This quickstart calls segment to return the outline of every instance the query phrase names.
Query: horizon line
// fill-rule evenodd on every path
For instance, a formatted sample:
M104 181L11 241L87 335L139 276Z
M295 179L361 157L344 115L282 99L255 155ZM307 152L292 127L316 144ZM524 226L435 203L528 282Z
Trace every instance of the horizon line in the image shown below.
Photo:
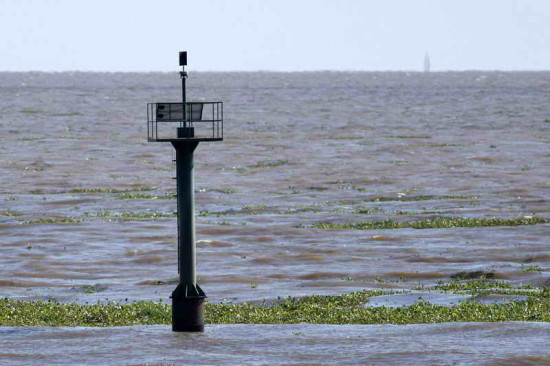
M272 70L268 69L248 70L188 70L185 71L196 73L318 73L322 72L337 73L363 72L368 73L383 73L387 72L406 73L421 73L425 74L434 73L461 72L548 72L550 69L461 69L433 70L427 71L416 69L396 69L376 70L354 69L325 69L303 70ZM66 70L0 70L0 73L166 73L179 72L179 70L88 70L68 69Z

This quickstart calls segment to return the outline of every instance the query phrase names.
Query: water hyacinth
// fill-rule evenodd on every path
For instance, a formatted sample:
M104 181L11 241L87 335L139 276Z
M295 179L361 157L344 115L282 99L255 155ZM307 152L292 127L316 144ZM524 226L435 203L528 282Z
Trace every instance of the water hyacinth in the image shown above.
M545 218L535 217L519 217L510 219L496 218L472 218L450 217L438 217L440 218L404 222L392 220L358 222L338 224L334 223L319 223L312 226L313 228L328 229L347 229L360 230L383 229L396 229L407 228L422 229L445 228L468 227L510 226L527 225L534 225L548 222L549 220Z
M298 323L321 324L407 324L453 322L539 321L550 322L550 289L545 287L539 288L515 288L503 282L475 280L471 282L461 282L453 281L447 284L441 283L435 289L451 291L458 293L465 290L475 294L504 293L508 294L517 293L528 295L527 300L504 303L484 304L473 301L466 301L454 306L437 305L426 302L419 302L407 307L364 307L370 297L388 294L388 292L367 290L334 296L309 296L301 298L287 298L271 303L249 304L222 304L206 303L206 322L210 324L294 324ZM45 301L32 302L7 299L1 299L0 304L0 326L116 326L162 324L171 324L171 307L161 302L136 302L128 304L111 303L87 305L67 304Z

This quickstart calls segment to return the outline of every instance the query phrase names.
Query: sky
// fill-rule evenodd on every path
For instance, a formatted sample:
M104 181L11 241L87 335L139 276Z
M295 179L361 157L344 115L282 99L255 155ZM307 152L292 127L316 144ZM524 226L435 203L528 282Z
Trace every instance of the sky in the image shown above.
M286 71L353 70L377 71L392 70L422 71L425 53L429 54L433 71L462 70L550 70L550 0L153 0L0 0L0 71L178 71L178 51L188 51L188 71Z

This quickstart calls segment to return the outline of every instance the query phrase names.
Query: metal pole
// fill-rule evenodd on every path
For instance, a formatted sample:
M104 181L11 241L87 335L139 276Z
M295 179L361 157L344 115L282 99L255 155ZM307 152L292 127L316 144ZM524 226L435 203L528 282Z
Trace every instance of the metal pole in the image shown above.
M193 151L196 147L198 143L183 143L176 150L177 187L178 239L179 252L181 257L178 266L178 271L180 275L180 283L185 283L192 284L196 283L196 275L195 264L196 260L195 247L195 228L194 205L194 187L193 164Z
M204 331L204 303L206 295L196 282L196 253L195 234L194 201L193 156L193 152L198 145L198 141L171 141L176 151L177 191L178 254L178 267L180 279L179 284L172 294L172 331Z

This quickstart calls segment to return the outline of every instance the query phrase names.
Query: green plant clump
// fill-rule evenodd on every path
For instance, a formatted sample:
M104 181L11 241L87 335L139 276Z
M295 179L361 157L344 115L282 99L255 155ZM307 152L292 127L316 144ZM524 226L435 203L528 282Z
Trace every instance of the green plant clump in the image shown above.
M436 290L454 293L468 293L476 295L491 294L524 295L530 296L532 295L549 297L550 293L546 287L538 288L530 285L516 286L515 287L506 282L483 278L469 281L459 281L455 280L446 282L438 281L436 286L429 288L431 290ZM416 288L420 290L425 290L425 288Z
M83 220L76 218L63 216L59 216L57 217L45 218L36 220L26 221L22 223L25 224L30 224L28 225L37 224L68 224L79 223Z
M550 323L550 290L544 287L540 292L524 301L488 305L469 301L453 306L444 306L421 302L403 308L379 307L363 307L370 297L385 294L381 291L363 291L334 296L310 296L302 298L290 298L274 304L206 304L206 324L294 324L298 323L321 324L407 324L453 322L538 321ZM29 302L19 300L3 299L0 303L0 326L117 326L146 324L169 324L171 320L171 307L165 304L152 302L139 302L128 304L83 305L41 301Z
M439 217L441 218L405 222L395 221L390 219L381 221L376 221L358 222L338 224L334 223L318 223L313 225L312 228L329 229L345 229L360 230L383 229L396 229L407 228L422 229L445 228L470 227L508 226L531 225L549 222L547 218L529 217L519 217L510 219L496 218L471 218L449 217Z
M429 139L432 137L428 135L389 135L391 136L386 136L387 138L406 139Z
M445 143L441 143L439 144L412 144L407 146L412 147L425 147L430 148L449 147L453 147L462 146L459 144Z
M129 192L150 191L154 189L155 188L149 187L135 187L137 188L127 189L122 189L100 188L78 188L69 190L65 192L59 192L62 193L67 193L71 194L78 193L125 193Z
M361 208L354 211L353 212L353 213L362 214L369 214L378 213L382 212L382 209L378 207L374 207L372 208Z
M11 210L2 210L4 211L0 211L0 216L21 216L22 214L20 212Z
M268 161L262 162L252 165L248 166L251 168L255 168L272 167L277 167L288 163L288 160L272 160Z
M268 207L265 205L246 205L241 208L244 210L258 210L265 209Z
M174 199L176 195L167 193L163 195L154 195L143 193L124 193L119 195L115 198L122 199Z
M538 265L531 265L526 267L522 265L522 272L528 273L529 272L542 272L543 270L543 268Z
M453 322L486 322L509 321L550 321L550 299L546 297L531 297L524 301L488 305L469 301L450 307L421 302L403 308L379 307L364 307L360 304L353 301L346 301L345 297L309 297L301 299L289 299L282 304L274 306L261 306L246 304L241 305L223 304L213 304L206 308L211 312L206 315L210 323L279 324L293 324L298 323L321 324L407 324Z
M103 188L76 188L68 190L62 191L45 191L42 189L31 190L26 193L31 194L42 195L49 194L67 194L90 193L105 193L109 194L116 193L122 193L135 192L150 191L156 189L152 187L135 187L133 188L125 189ZM0 194L19 194L16 192L1 192Z
M479 197L472 195L468 196L460 195L446 195L442 196L428 195L424 195L410 196L402 195L404 196L386 197L380 197L364 200L366 202L387 202L396 201L411 202L415 201L436 200L475 200Z
M147 324L165 324L169 322L171 317L168 305L151 302L139 302L121 305L113 303L105 305L97 304L92 305L64 304L48 301L28 302L3 298L0 302L0 325L5 326L113 326Z
M495 294L508 295L518 295L535 297L550 298L550 289L546 287L535 287L529 284L518 286L513 286L509 283L495 280L485 278L468 281L459 281L455 280L446 282L442 281L438 281L436 286L428 288L428 290L432 290L448 292L458 294L469 294L475 296L479 296ZM415 288L421 290L426 290L426 288Z
M495 277L495 272L491 271L484 271L481 270L477 271L462 271L453 274L449 277L455 280L461 280L482 279L494 279Z
M86 213L85 216L90 217L111 218L120 220L131 219L155 219L171 217L175 217L178 216L174 213L168 213L159 211L145 212L136 212L126 211L118 212L106 211L102 211L97 213Z

